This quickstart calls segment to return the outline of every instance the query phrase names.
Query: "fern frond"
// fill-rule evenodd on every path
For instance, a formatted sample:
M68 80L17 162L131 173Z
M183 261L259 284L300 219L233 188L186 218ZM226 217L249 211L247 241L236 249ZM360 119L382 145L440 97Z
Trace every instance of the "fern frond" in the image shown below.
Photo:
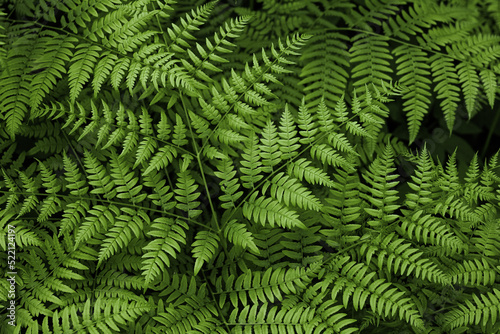
M327 300L320 305L317 310L319 323L314 325L320 328L331 328L338 333L343 334L351 334L357 332L359 328L348 326L356 323L356 320L351 318L346 318L348 315L345 313L341 313L342 307L341 305L335 305L335 300ZM311 327L315 323L311 322ZM350 327L343 328L347 326Z
M38 193L39 186L36 181L29 177L23 172L19 170L19 176L22 182L22 187L26 192L30 196L24 196L26 197L23 202L18 214L17 217L20 217L34 209L39 202L39 201L35 193Z
M375 247L381 247L377 254L379 268L382 268L384 261L387 261L385 269L389 272L394 271L394 273L401 272L401 274L409 275L415 270L415 277L421 277L430 281L442 284L445 284L449 282L449 277L433 262L426 258L420 258L424 254L417 249L410 246L412 244L406 243L401 239L394 240L396 234L388 234L382 241L373 241L379 244Z
M13 44L11 49L7 53L7 61L6 68L0 77L0 87L1 91L0 96L0 109L2 116L6 121L6 129L8 134L13 138L18 131L24 118L29 115L28 108L30 104L31 88L32 75L28 75L30 63L30 59L36 45L37 34L33 31L29 30L23 33Z
M448 57L444 57L437 54L430 58L432 72L434 77L434 81L437 83L434 89L438 93L437 98L443 99L440 105L443 110L446 123L449 130L451 132L455 123L456 111L459 100L460 102L459 91L460 91L458 77L453 66L453 60Z
M478 230L474 231L474 236L471 240L471 244L477 248L478 253L485 257L496 258L500 252L500 231L498 227L496 219L488 219L482 224L478 226Z
M123 79L126 75L128 71L131 61L129 58L118 58L110 75L110 79L111 85L117 92L119 88Z
M75 2L59 3L57 8L67 14L61 18L61 23L63 27L67 27L72 30L72 32L76 34L78 31L77 25L81 27L86 27L85 21L90 22L92 18L87 14L91 14L93 16L98 16L97 10L105 12L110 11L108 10L116 8L116 1L105 1L101 2L88 4L84 3L73 3ZM85 13L85 15L80 15L81 11Z
M176 115L176 123L174 127L172 136L173 138L172 143L178 146L183 146L187 144L188 140L186 139L187 133L187 129L181 117L177 114Z
M330 133L334 128L332 115L329 109L327 108L324 97L322 97L318 106L317 111L317 116L316 116L318 124L320 125L319 128L320 131L326 133Z
M193 279L188 285L186 280L181 281L182 285L177 282L172 280L170 287L166 292L173 289L177 290L166 306L159 311L157 316L154 318L157 322L156 326L161 332L171 334L179 334L185 331L198 330L202 330L206 328L220 327L222 324L217 318L219 314L215 304L211 301L207 300L207 289L205 284L198 287ZM220 333L228 333L224 331Z
M318 253L322 250L322 246L318 244L322 238L317 232L320 230L321 226L315 226L304 230L300 230L292 232L284 232L283 236L285 240L281 241L281 244L286 248L281 251L294 262L289 263L291 267L299 266L306 267L315 263L321 263L322 259L322 255Z
M98 46L84 43L77 46L77 50L74 54L71 65L68 72L70 92L70 99L71 103L74 103L82 90L84 85L89 81L91 73L92 73L98 58L100 58L99 52L103 50Z
M397 68L397 74L401 77L399 82L409 88L409 91L402 97L408 101L403 102L404 110L407 114L408 120L408 127L410 135L410 144L415 140L420 128L421 122L427 112L430 101L430 88L431 80L428 78L430 74L429 67L427 63L427 53L415 47L409 47L405 45L401 45L392 51L398 57L395 63L399 64Z
M410 188L415 192L408 195L407 193L405 203L407 207L414 210L420 206L425 206L432 202L433 202L432 195L433 182L436 176L433 167L434 165L427 149L424 147L423 151L419 155L417 168L414 175L410 178L414 181L409 183Z
M302 158L297 160L292 160L288 165L288 174L296 178L301 181L305 180L307 182L313 185L317 184L327 186L333 188L334 184L327 173L320 169L314 166L311 166L311 162L305 158Z
M354 155L358 155L358 153L356 152L347 138L343 133L338 132L334 132L328 135L328 141L332 147L342 152Z
M61 210L61 201L55 194L59 192L61 188L61 185L58 178L56 178L55 174L41 162L39 162L39 166L41 171L42 179L42 186L46 188L45 192L50 195L46 197L41 204L41 208L39 213L38 220L40 222L44 222L51 216L57 212Z
M341 248L345 245L355 241L359 239L355 232L362 226L358 224L362 208L362 200L359 195L359 178L353 173L349 173L342 170L337 170L334 175L333 183L330 191L325 200L327 204L323 207L323 211L329 215L324 215L326 228L320 230L320 233L326 236L325 240L328 245L334 248Z
M116 219L106 235L99 252L98 261L98 267L106 260L120 249L126 247L133 237L131 232L133 232L136 238L141 238L144 223L149 224L149 217L142 211L138 211L125 207L119 209L124 212L117 216Z
M476 259L472 260L467 260L462 263L457 263L454 267L450 268L450 277L453 284L476 285L484 285L486 286L494 283L496 278L496 273L495 269L491 267L487 261L484 258L481 260Z
M484 69L480 70L480 75L481 79L490 107L493 108L495 99L497 83L497 77L494 71L489 70L487 69Z
M260 252L254 241L252 233L247 230L246 224L238 223L238 219L234 219L230 221L225 223L224 231L224 235L228 240L244 249L250 249L254 253L258 254Z
M452 330L459 327L474 324L480 324L484 327L489 323L495 324L499 315L500 291L494 288L493 287L492 292L488 292L478 295L472 293L472 300L468 299L454 307L452 310L443 315L440 322L441 326L448 330Z
M280 122L279 131L278 136L279 134L280 139L278 139L279 148L282 153L281 160L287 160L297 155L296 151L300 148L300 144L298 144L299 138L297 138L297 134L296 127L293 120L292 115L288 108L288 105L285 105L285 110L282 115Z
M323 163L335 167L341 167L347 170L351 170L355 168L350 163L332 147L326 144L314 144L311 149L310 152L312 158L319 159Z
M442 219L440 219L429 214L425 215L423 214L423 210L419 210L412 215L411 218L404 219L400 227L401 229L401 233L410 239L427 244L441 246L445 254L452 254L466 250L466 248L462 241L455 235L449 225Z
M275 222L278 226L291 228L295 227L302 228L307 228L299 219L298 214L294 211L281 204L277 201L271 198L267 198L264 196L257 198L258 193L254 192L247 202L244 203L242 211L244 216L248 219L264 226L268 223L272 227L274 227Z
M343 291L342 298L345 307L351 302L355 310L363 309L368 302L372 311L377 314L383 317L394 317L398 315L400 319L405 321L416 327L423 328L423 321L411 299L403 296L406 294L382 278L373 280L375 272L367 273L367 267L361 263L357 263L354 261L346 262L350 259L347 256L334 266L331 278L337 278L331 291L331 299L335 301L340 291ZM335 270L339 270L338 275ZM327 281L331 280L328 277Z
M360 196L368 201L372 208L365 208L366 212L375 219L368 221L367 224L373 227L380 227L385 226L400 217L392 212L398 210L399 206L396 202L399 198L398 191L394 189L398 183L395 179L399 176L395 174L392 174L395 170L393 158L394 153L391 146L387 145L382 155L375 160L370 166L368 172L363 176L368 184L362 186L363 192Z
M219 243L219 236L209 231L199 231L195 236L196 241L193 242L192 247L193 257L196 259L194 267L194 275L196 276L199 272L204 264L210 262L211 259L213 259Z
M277 227L270 229L259 229L257 233L253 233L255 243L260 252L256 254L246 253L244 256L254 265L265 270L270 267L284 267L282 260L285 256L281 251L285 248L279 243L281 242L283 230Z
M259 146L260 156L262 159L261 161L263 166L262 168L264 172L272 172L275 165L279 164L282 159L282 153L279 148L280 148L278 140L278 133L276 127L273 122L269 120L266 125L262 132L261 143Z
M183 1L125 0L5 0L10 15L0 14L0 244L3 272L16 271L16 332L23 333L278 333L426 333L499 332L499 293L497 284L500 251L498 154L482 163L495 141L495 118L489 123L475 117L494 105L500 68L500 28L494 0L478 1L335 0ZM438 124L433 108L443 112L447 129L457 132L446 142L441 129L427 130L431 134L419 154L410 153L405 138L418 145L420 126ZM489 128L488 147L462 165L470 150L462 136L476 135L477 125ZM465 144L465 151L453 153L445 165L433 159L432 154L443 155L456 143ZM12 288L7 280L0 280L0 304L8 306ZM472 121L463 125L462 100Z
M315 140L318 129L316 127L316 123L313 116L311 112L305 104L305 99L302 99L301 107L300 105L299 110L297 121L299 129L300 137L299 142L302 144L310 144Z
M381 26L381 21L387 21L390 15L394 15L398 10L398 5L402 5L406 4L406 0L392 0L386 1L370 0L365 2L365 6L360 6L358 11L353 11L352 15L347 17L349 26L354 27L359 27L365 30L369 31L373 31L373 26L369 25Z
M176 148L170 145L165 145L159 149L156 153L150 160L147 168L143 171L143 176L150 174L153 170L159 171L164 168L168 166L177 156L177 152Z
M460 83L462 84L462 91L465 98L466 108L470 118L471 117L474 109L474 105L476 101L477 96L479 92L479 77L475 68L468 62L460 62L456 68Z
M454 17L454 13L450 12L448 8L441 6L443 7L434 6L430 4L416 4L406 11L402 10L400 14L393 19L391 16L387 21L383 22L383 27L385 35L390 36L395 36L404 40L409 41L410 39L409 35L423 34L422 28L429 28L437 22L446 22Z
M170 201L174 194L170 190L170 186L166 185L167 182L164 177L164 173L157 173L153 172L148 174L144 176L144 186L152 188L152 193L147 195L148 199L151 199L152 203L157 206L161 208L164 212L168 212L175 207L176 203L175 201Z
M89 240L93 238L106 232L109 228L114 223L115 219L119 214L119 210L116 206L112 205L108 206L97 205L92 207L92 209L88 211L88 215L86 215L85 220L78 228L76 235L74 248L75 250L81 245L79 244L84 244Z
M187 224L183 221L179 219L175 220L163 217L154 219L151 225L151 229L147 234L155 239L151 241L143 249L146 253L142 256L143 260L143 266L141 269L143 273L146 286L164 271L165 266L170 267L170 262L169 257L175 259L177 254L181 252L181 245L186 243L186 230L188 230Z
M242 174L240 177L243 182L243 187L251 189L255 187L256 183L262 179L263 175L259 175L263 171L262 162L260 161L260 157L261 151L258 142L258 137L253 131L247 142L247 147L243 150L240 171Z
M94 98L98 95L105 81L111 73L113 67L118 59L116 55L108 51L103 53L100 61L96 65L94 71L94 76L92 81L92 85L94 92Z
M214 44L207 39L206 44L208 51L200 44L196 42L196 48L201 57L201 59L188 49L188 55L196 67L191 68L187 66L192 74L210 83L212 80L208 75L203 72L203 69L207 69L216 72L223 71L211 63L212 62L224 63L228 60L220 56L216 53L222 53L226 54L232 52L226 47L233 47L236 45L228 41L228 38L236 38L240 36L244 28L250 20L250 16L244 16L236 19L232 19L220 27L219 35L216 31L214 34Z
M97 332L99 330L107 332L115 331L119 331L127 326L129 321L134 321L143 314L151 310L153 306L144 300L138 301L130 301L125 303L119 298L107 299L109 298L100 297L95 300L91 308L91 299L88 299L81 307L81 315L78 315L78 309L77 305L73 304L55 312L53 318L54 333L58 334L79 331Z
M365 85L370 84L378 86L381 81L390 81L391 77L389 76L393 71L388 60L394 59L393 58L388 51L388 37L377 35L360 34L353 37L352 40L353 44L350 50L351 56L351 63L360 63L353 67L351 71L353 80L362 76L362 79L358 79L354 82L354 86L357 92L363 90Z
M195 9L191 10L190 14L186 14L185 18L180 18L180 25L172 24L172 28L168 27L166 33L168 34L169 40L167 51L171 51L181 53L186 51L185 49L190 47L190 44L185 40L193 40L197 39L190 33L194 31L208 19L208 17L215 6L216 2L212 1Z
M270 268L263 272L259 271L247 272L237 278L233 276L222 279L222 277L218 278L217 282L218 292L228 296L233 307L237 308L240 306L247 306L249 302L254 304L279 301L283 299L283 295L291 294L295 294L304 289L311 280L310 276L312 269L298 268Z
M142 201L146 198L147 194L141 192L143 186L139 182L139 177L137 177L134 171L130 171L130 161L120 156L113 151L111 155L111 176L114 181L115 189L117 198L128 199L133 203L137 203Z
M21 248L28 248L25 246L35 246L42 247L43 243L38 234L27 228L18 225L18 229L17 227L15 231L16 245L17 245ZM7 249L7 247L4 248Z
M331 109L335 108L338 97L342 95L347 87L347 80L349 76L346 68L350 66L348 47L348 38L346 35L333 32L314 35L308 43L303 52L301 60L305 64L301 71L301 77L303 78L299 83L305 86L306 98L308 102L306 107L311 108L318 106L322 97L326 97L325 102L327 107Z
M320 211L322 206L321 202L305 187L296 179L290 177L281 172L276 174L271 181L266 181L262 188L262 193L266 193L267 189L269 189L270 195L281 203L284 203L286 206L293 205L305 210L309 210Z
M225 193L218 198L222 201L221 208L228 209L236 207L235 202L243 195L243 191L238 191L240 185L238 181L235 177L236 173L230 159L225 159L221 161L221 163L217 164L217 168L220 172L214 172L215 176L222 180L219 182L221 190Z
M186 213L188 218L194 218L198 216L203 212L198 208L201 203L195 200L200 196L200 192L196 192L198 186L188 170L186 170L177 174L178 176L176 187L174 190L175 198L179 203L175 206Z
M48 31L47 32L48 37L42 37L44 48L43 56L38 57L36 64L33 68L33 71L39 71L33 78L30 100L29 104L32 110L36 110L42 102L44 97L53 89L56 83L66 72L66 65L70 60L73 55L72 51L75 47L74 43L79 41L73 37L64 37L52 32Z

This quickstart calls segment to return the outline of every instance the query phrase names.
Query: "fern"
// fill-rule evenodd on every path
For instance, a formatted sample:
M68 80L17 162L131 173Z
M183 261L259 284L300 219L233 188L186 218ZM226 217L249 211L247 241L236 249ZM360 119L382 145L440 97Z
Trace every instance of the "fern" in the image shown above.
M69 75L69 84L71 95L70 99L71 103L75 102L83 87L90 78L90 74L96 61L99 57L99 53L102 49L100 47L87 44L82 44L78 46L78 50L76 51L70 68L68 73Z
M404 95L404 98L409 100L403 104L408 117L408 127L410 135L410 142L414 141L417 135L422 120L429 106L430 86L431 81L427 78L430 74L429 67L425 62L428 55L424 52L415 48L408 48L404 46L400 46L393 51L398 58L396 62L398 63L398 75L401 76L400 83L408 87L409 92Z
M208 231L199 231L196 236L196 241L192 244L193 248L193 257L196 259L194 267L194 275L196 275L200 270L205 262L209 262L213 257L215 253L218 244L219 238L214 234Z
M162 217L160 217L154 220L150 230L147 234L155 239L149 242L147 246L142 249L148 252L143 255L144 260L142 268L146 286L164 270L165 266L169 268L171 261L169 258L176 258L177 254L181 252L180 244L186 244L186 236L185 232L188 228L185 222L178 220L174 221L174 220Z
M1 332L40 333L349 333L494 333L498 332L500 244L498 154L494 155L498 135L496 102L499 49L498 5L493 2L374 0L356 2L317 0L269 0L230 2L123 0L81 1L12 1L0 13L0 255L6 276L15 275L15 290L6 279L0 282L0 303L3 308L15 303L15 327L11 328L11 313L1 313ZM483 151L475 154L479 136Z

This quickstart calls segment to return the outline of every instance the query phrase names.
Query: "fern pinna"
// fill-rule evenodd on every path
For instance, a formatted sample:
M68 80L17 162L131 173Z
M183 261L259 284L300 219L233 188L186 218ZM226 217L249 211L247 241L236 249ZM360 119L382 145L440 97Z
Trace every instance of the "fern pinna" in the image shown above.
M488 20L497 20L495 3L473 4L367 0L359 7L348 1L250 1L245 9L232 2L121 0L79 1L2 1L1 29L0 132L0 206L2 270L9 273L7 250L15 243L15 296L9 279L0 280L0 303L3 309L15 303L14 322L7 311L1 313L1 333L404 333L499 333L500 284L496 283L500 254L498 155L482 161L476 154L463 174L457 165L457 152L441 163L426 146L415 153L387 130L391 103L400 103L407 116L410 142L416 139L423 118L437 97L447 126L452 131L457 105L463 100L471 117L496 99L497 36L473 20L475 13L488 13ZM410 178L403 174L402 165L413 167Z

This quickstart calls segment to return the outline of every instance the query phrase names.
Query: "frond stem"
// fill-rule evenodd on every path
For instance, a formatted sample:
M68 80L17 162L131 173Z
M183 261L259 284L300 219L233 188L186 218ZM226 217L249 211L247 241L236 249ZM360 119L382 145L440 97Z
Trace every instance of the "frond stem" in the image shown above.
M180 97L182 104L186 117L186 121L190 130L193 144L193 148L194 148L196 153L195 155L203 181L206 193L213 216L213 220L215 224L215 229L219 233L221 232L220 227L218 222L217 213L213 204L208 187L208 184L205 175L203 165L200 158L200 154L201 150L200 151L196 142L194 134L189 120L189 116L187 112L186 104L184 98L184 96L181 92Z

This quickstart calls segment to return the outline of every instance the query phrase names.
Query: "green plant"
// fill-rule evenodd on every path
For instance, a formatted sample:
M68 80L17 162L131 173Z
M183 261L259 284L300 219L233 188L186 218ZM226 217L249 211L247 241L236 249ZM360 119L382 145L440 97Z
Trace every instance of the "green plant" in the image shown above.
M379 333L499 333L500 284L496 281L500 263L498 154L483 161L475 154L461 176L456 151L442 165L426 146L414 154L405 139L395 137L387 123L399 109L407 113L410 143L414 141L436 92L448 130L452 130L457 107L463 100L471 117L495 101L497 64L496 34L487 35L473 8L489 13L487 20L496 20L494 3L478 4L389 1L369 1L358 9L350 1L255 1L219 3L198 1L106 0L1 1L10 14L2 18L0 97L0 168L1 267L15 277L15 300L10 281L0 280L0 301L5 308L16 300L15 326L1 325L5 333ZM8 250L15 234L16 264L8 267ZM404 175L403 166L413 169L411 177ZM10 320L2 313L2 325ZM489 138L496 134L492 124Z

